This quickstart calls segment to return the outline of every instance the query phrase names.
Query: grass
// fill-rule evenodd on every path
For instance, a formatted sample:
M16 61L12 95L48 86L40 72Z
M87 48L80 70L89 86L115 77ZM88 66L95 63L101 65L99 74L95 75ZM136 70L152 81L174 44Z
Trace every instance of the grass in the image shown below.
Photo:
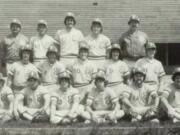
M32 123L28 121L12 121L10 122L2 124L0 124L0 135L12 135L10 134L17 135L21 135L25 134L30 135L77 135L126 135L166 135L166 134L171 135L180 135L180 128L179 124L172 124L171 122L167 121L163 122L159 124L153 124L149 122L133 123L132 123L125 121L119 122L119 123L115 125L105 124L98 124L92 123L87 125L83 123L77 123L69 125L64 126L60 125L52 125L48 123Z

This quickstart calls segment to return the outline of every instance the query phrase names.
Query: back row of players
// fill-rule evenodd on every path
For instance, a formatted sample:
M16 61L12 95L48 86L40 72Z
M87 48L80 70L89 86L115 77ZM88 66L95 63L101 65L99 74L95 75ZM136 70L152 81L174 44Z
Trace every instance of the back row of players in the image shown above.
M135 54L136 50L142 51L142 49L135 49L136 44L133 44L133 48L127 46L135 41L134 39L129 42L126 37L121 44L126 45L121 47L119 44L111 44L102 34L102 22L97 19L92 24L92 34L85 40L83 39L79 40L78 32L73 28L68 31L69 26L74 26L76 21L73 15L71 14L65 18L65 23L68 28L57 33L61 47L58 51L58 42L54 40L49 46L46 51L42 51L44 41L39 37L32 38L31 42L31 46L27 45L22 45L23 40L21 40L22 35L18 34L19 38L17 37L12 41L12 35L4 40L3 48L5 53L4 56L10 57L3 57L2 62L7 64L8 77L6 82L1 74L0 77L0 84L1 104L0 115L3 120L8 120L14 118L18 119L21 116L29 120L33 120L34 116L37 112L45 111L50 118L50 122L55 124L60 123L69 123L76 120L77 116L81 116L87 123L94 121L99 123L104 122L116 122L126 114L131 116L133 121L143 120L151 118L153 122L158 122L157 112L159 111L159 98L163 104L162 108L174 122L180 121L179 106L180 102L179 99L180 94L178 90L180 87L180 69L176 69L172 77L173 83L165 87L161 79L165 74L162 64L154 58L156 51L155 43L149 42L143 42L143 50L145 50L145 57ZM133 28L140 23L137 16L132 16L128 23ZM11 24L12 31L18 31L21 27L19 21L15 20ZM43 20L38 23L38 31L43 31L47 26ZM131 63L140 58L133 66L131 74L127 62ZM127 50L134 51L129 54L135 55L133 57L129 55ZM138 38L140 43L142 36L138 37L137 35L133 38ZM30 61L35 57L34 66ZM121 60L122 56L127 56L125 60ZM39 46L41 51L36 52ZM38 58L36 55L44 56ZM62 46L65 44L70 47ZM61 55L59 59L59 51ZM124 46L126 51L123 50ZM78 51L72 54L76 50Z

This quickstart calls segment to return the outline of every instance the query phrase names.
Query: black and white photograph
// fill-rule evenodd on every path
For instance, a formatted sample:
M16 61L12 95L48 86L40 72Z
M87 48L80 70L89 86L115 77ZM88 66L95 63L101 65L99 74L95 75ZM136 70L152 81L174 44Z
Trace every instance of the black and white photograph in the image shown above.
M0 0L0 135L180 135L180 0Z

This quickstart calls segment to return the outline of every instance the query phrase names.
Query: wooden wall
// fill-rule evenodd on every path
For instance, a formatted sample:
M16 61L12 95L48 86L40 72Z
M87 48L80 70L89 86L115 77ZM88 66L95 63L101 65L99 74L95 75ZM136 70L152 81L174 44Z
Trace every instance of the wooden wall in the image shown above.
M112 41L116 41L119 37L128 27L127 22L131 14L136 14L142 19L141 25L141 29L147 33L152 41L159 43L180 43L180 0L0 0L0 39L9 32L9 25L10 21L14 18L18 18L22 21L23 25L23 33L30 37L36 33L36 24L39 19L43 19L47 20L49 25L49 29L48 33L53 36L58 28L59 29L64 27L63 21L66 12L70 11L75 13L77 20L77 27L83 31L86 36L89 33L91 21L94 17L98 17L102 19L104 23L104 33L112 39Z

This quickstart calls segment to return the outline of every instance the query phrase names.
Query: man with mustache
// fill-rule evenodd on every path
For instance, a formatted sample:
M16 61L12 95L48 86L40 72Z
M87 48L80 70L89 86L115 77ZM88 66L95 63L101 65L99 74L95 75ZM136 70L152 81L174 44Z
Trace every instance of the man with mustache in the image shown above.
M138 29L140 24L140 18L136 15L132 15L129 19L128 23L129 27L128 31L122 34L119 40L119 42L121 46L123 52L124 60L128 65L131 69L132 68L135 62L140 58L145 56L145 52L144 45L148 40L148 36L143 32Z
M8 73L9 70L14 62L16 62L20 59L19 56L19 49L23 46L29 43L28 38L21 33L22 27L22 23L17 19L13 19L10 24L10 29L11 33L5 37L3 39L0 44L1 53L0 51L1 56L0 60L2 67L6 66L6 72Z
M58 30L55 36L55 38L58 42L59 44L59 48L60 52L61 60L65 66L67 66L71 64L77 57L79 48L79 42L83 40L83 35L81 31L75 28L76 22L75 15L73 13L69 12L68 12L64 20L65 27L66 28L62 30Z

